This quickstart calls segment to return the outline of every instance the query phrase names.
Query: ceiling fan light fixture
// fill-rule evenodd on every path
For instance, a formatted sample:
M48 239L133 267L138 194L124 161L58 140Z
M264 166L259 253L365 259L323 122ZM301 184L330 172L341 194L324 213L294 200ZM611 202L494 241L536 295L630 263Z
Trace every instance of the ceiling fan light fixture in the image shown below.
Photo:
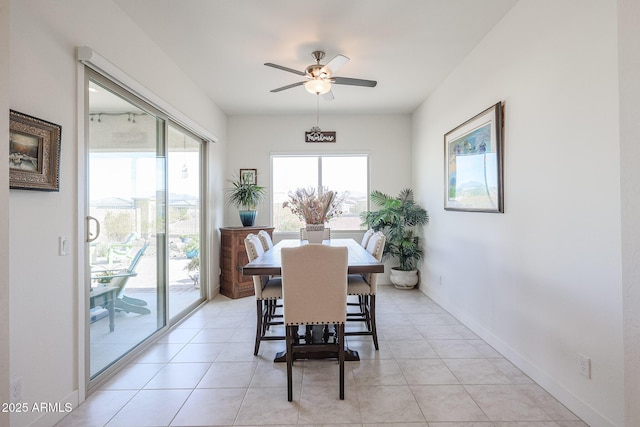
M304 83L305 89L309 92L313 94L317 94L318 95L328 93L331 89L331 84L329 81L322 79L310 79Z
M316 62L306 67L304 71L299 71L295 69L268 62L263 65L285 71L301 76L306 77L306 81L301 81L271 90L271 92L278 92L303 85L309 93L317 95L324 95L324 98L329 101L334 99L333 94L331 91L333 83L341 85L346 85L366 87L376 87L377 81L343 77L337 77L333 74L350 60L349 58L339 53L325 65L320 62L325 55L324 51L315 51L311 53Z

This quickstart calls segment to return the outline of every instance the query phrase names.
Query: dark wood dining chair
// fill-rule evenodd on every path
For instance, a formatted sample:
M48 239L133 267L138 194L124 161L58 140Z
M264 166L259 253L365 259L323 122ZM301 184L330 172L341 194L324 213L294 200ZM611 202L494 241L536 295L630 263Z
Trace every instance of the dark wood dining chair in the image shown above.
M336 354L339 362L339 399L344 400L344 371L345 349L344 334L346 318L348 251L347 247L334 247L322 245L305 245L294 248L283 248L281 253L282 261L282 281L285 329L286 333L286 352L288 400L292 402L293 394L292 377L293 363L298 353L321 351L327 351ZM299 325L334 325L335 335L322 340L311 339L309 343L303 338L298 336Z

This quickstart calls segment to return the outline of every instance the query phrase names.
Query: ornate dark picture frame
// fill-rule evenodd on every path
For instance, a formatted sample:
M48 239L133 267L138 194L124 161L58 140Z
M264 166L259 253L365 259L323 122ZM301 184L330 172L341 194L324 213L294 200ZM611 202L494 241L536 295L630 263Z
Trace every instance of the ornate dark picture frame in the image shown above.
M445 210L500 213L504 213L503 192L503 103L499 102L446 133L444 137L445 148L445 197L444 206Z
M10 109L9 169L10 175L10 188L45 191L59 191L59 167L61 143L61 126Z
M250 184L257 185L257 169L240 169L240 175L239 175L242 181Z

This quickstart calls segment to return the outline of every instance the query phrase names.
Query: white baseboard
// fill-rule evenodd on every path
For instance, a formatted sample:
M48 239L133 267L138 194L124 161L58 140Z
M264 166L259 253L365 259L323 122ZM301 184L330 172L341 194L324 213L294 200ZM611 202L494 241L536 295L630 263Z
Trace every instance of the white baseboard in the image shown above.
M421 289L421 291L462 323L532 379L591 427L623 427L618 426L580 399L540 368L484 327L448 301L440 300L435 296L428 293L426 289Z
M79 393L76 389L56 404L52 405L45 403L44 402L40 408L42 413L36 420L29 424L29 427L51 427L60 421L74 409L79 405Z

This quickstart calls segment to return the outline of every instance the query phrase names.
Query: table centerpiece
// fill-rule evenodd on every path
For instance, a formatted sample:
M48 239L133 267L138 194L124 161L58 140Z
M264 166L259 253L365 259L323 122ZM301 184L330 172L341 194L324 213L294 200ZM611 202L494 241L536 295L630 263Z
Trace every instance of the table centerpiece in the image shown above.
M322 243L326 223L331 219L338 216L343 212L339 209L344 198L336 192L323 187L317 189L312 187L308 188L298 188L288 194L289 199L281 205L290 209L305 225L309 243Z

